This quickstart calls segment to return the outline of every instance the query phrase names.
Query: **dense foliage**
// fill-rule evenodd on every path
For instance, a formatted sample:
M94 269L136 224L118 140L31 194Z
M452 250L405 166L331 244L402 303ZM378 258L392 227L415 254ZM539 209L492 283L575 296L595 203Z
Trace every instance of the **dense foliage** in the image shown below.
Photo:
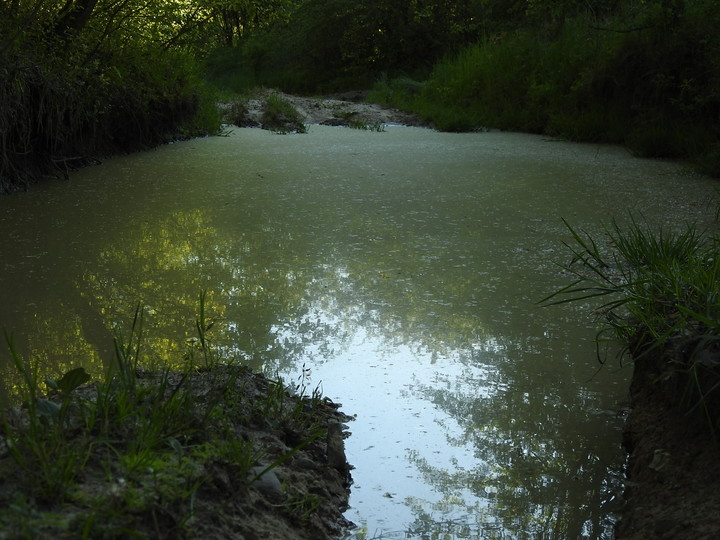
M720 22L720 9L710 0L646 1L637 2L619 1L600 9L567 8L562 2L530 2L531 9L543 5L546 9L526 12L525 24L512 30L490 33L437 63L429 77L420 83L401 78L387 79L377 85L374 98L416 111L433 121L439 128L453 131L489 127L551 134L579 141L624 143L643 156L691 159L712 175L720 176L720 37L715 30Z
M201 83L195 61L186 49L174 44L187 32L174 3L161 0L138 2L131 0L13 0L0 4L0 191L15 189L42 174L64 174L68 169L106 153L128 151L156 144L169 138L199 133L215 128L214 112L203 106Z
M290 91L306 91L348 89L370 85L384 72L402 72L427 73L441 55L475 39L480 29L481 2L466 0L450 2L443 0L370 0L362 3L349 0L305 0L284 20L278 19L271 24L248 33L233 48L216 50L208 62L212 79L236 89L256 85L278 86Z

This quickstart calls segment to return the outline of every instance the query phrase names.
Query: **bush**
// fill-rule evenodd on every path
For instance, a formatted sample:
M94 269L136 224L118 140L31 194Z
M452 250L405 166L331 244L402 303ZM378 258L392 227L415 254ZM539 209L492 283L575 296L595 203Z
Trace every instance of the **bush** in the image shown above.
M714 29L720 24L720 12L712 7L712 2L702 1L684 4L684 10L662 9L649 4L608 14L601 20L594 14L581 13L543 28L528 27L493 35L439 61L426 81L409 88L401 79L390 81L383 77L375 86L372 98L419 114L442 130L455 131L485 127L549 134L574 140L628 144L638 155L693 160L703 165L703 170L717 174L715 150L720 139L720 38Z
M270 93L265 100L265 106L260 120L263 128L280 133L287 133L291 132L302 133L306 133L306 128L297 110L288 102L275 93Z
M30 50L20 52L4 51L0 60L7 73L0 83L0 191L16 190L42 174L67 174L68 170L101 155L146 148L173 139L215 132L220 126L212 95L204 88L193 60L185 53L165 51L146 45L134 47L128 44L121 53L110 49L102 51L103 61L98 60L78 64L72 53L62 57Z
M569 246L573 256L566 268L577 280L542 301L555 304L591 299L602 299L603 303L595 312L601 315L604 324L598 335L598 344L604 339L618 340L623 347L621 354L629 350L635 363L656 374L655 378L669 404L691 411L698 411L713 433L720 425L720 238L700 234L693 225L678 233L665 230L653 231L634 222L625 230L614 224L607 232L614 252L603 253L593 238L568 226L575 242Z

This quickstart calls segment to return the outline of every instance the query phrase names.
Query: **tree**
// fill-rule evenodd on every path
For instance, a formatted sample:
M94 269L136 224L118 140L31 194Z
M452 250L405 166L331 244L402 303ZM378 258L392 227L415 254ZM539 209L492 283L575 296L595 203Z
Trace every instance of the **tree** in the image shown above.
M55 32L60 35L65 35L71 32L79 33L89 21L94 10L100 0L67 0L65 4L59 13L59 17L55 25Z

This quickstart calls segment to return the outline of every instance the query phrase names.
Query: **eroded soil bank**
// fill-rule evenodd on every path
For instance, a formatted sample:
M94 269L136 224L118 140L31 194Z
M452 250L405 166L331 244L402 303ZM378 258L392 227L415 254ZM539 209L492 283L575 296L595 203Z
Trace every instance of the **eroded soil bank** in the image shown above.
M631 399L631 411L625 425L623 443L629 455L625 496L626 504L616 528L616 540L670 539L675 540L714 539L720 537L720 498L717 491L720 486L720 447L714 438L702 406L691 410L696 401L683 402L677 398L689 391L692 381L672 366L682 365L684 352L680 349L659 355L645 355L636 360L630 391ZM710 417L717 419L717 403L706 403Z

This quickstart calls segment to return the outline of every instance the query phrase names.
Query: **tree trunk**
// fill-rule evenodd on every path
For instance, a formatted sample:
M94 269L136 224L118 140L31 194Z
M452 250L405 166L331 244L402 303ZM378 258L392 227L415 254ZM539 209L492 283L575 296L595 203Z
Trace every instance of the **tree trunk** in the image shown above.
M55 33L61 36L65 36L70 32L80 33L88 22L99 0L68 0L61 11L59 18L55 26Z

